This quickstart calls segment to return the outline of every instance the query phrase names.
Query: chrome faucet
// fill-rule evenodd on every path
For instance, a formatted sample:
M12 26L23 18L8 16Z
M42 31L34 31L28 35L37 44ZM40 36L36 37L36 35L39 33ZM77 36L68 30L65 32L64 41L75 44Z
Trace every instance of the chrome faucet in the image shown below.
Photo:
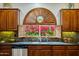
M40 42L48 42L48 38L40 38Z
M39 42L41 42L42 41L40 36L39 38Z

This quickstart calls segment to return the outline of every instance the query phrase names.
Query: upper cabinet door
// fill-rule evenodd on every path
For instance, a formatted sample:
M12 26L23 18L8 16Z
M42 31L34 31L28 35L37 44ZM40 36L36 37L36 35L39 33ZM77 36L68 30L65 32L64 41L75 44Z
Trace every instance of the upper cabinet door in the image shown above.
M77 17L76 10L70 10L70 25L71 31L77 31L77 28L76 30L77 26Z
M6 21L6 17L7 15L6 10L0 10L0 30L6 30L6 24L7 26Z
M16 10L8 10L7 13L7 30L17 30L18 20L18 11Z
M61 10L61 17L62 29L64 31L71 31L70 24L71 23L70 20L70 11L68 10Z
M79 11L77 11L77 27L76 28L78 32L79 30Z
M65 10L61 10L61 15L62 27L63 31L79 31L78 28L79 30L78 24L79 26L79 11L75 9L63 9Z
M0 30L4 30L2 31L7 30L13 30L11 31L17 30L18 20L18 16L19 12L18 11L20 10L16 9L9 9L3 8L5 9L0 9Z

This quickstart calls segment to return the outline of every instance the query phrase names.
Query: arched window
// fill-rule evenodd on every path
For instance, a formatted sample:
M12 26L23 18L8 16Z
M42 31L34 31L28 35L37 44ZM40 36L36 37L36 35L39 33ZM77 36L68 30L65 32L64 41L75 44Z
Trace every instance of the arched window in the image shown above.
M45 8L35 8L33 9L26 14L23 22L23 25L30 24L49 24L56 25L56 19L53 13L47 9Z

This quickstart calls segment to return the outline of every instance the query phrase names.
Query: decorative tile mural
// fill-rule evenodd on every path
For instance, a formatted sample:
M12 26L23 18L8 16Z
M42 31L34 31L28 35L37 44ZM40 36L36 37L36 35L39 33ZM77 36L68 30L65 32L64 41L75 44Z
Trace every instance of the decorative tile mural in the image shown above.
M41 34L40 32L41 36L54 36L55 34L55 25L42 25L40 26L40 30Z
M39 25L26 25L24 31L27 33L24 35L29 36L39 36Z
M60 26L52 25L20 25L18 29L19 30L18 35L20 37L61 37L61 27Z

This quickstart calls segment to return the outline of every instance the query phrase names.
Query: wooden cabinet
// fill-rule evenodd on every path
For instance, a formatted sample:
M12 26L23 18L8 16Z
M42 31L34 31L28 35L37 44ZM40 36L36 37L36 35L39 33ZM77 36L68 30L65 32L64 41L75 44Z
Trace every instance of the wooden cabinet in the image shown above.
M40 56L40 51L38 50L28 50L28 56Z
M66 53L67 56L79 56L79 50L67 50Z
M50 49L48 50L42 50L38 51L40 52L40 56L51 56L51 50Z
M66 51L66 55L69 56L79 56L79 46L67 46Z
M10 45L0 45L0 56L11 56L12 54L12 49Z
M74 9L64 9L62 10L61 11L61 17L62 29L64 31L79 31L79 28L77 28L79 25L78 18L79 20L78 10Z
M51 46L28 46L28 55L31 56L50 56L51 54Z
M2 11L4 10L0 10L0 30L6 30L7 26L7 22L6 24L7 21L6 18L7 14L6 16L6 10Z
M67 31L71 30L70 27L70 14L69 10L62 10L61 13L61 19L62 23L61 21L62 25L62 29L63 31Z
M70 25L71 31L77 31L77 28L76 30L77 26L77 17L76 12L78 11L74 10L70 10L70 20L69 18L70 22Z
M39 45L40 46L28 46L28 55L31 56L79 56L79 46L63 46L65 45L61 46L47 46L47 49L46 46L43 46L43 47ZM45 48L44 49L44 47L45 47Z
M18 20L18 10L8 10L7 13L8 17L7 15L7 30L17 30Z
M0 9L0 30L17 30L18 20L19 16L18 18L19 14L19 10L17 9L9 9L3 8L5 9Z
M79 11L77 9L77 28L76 29L79 29ZM76 30L78 31L79 31L79 30Z
M66 55L65 52L65 46L51 46L51 51L52 51L51 55L54 56L65 56Z
M47 50L41 49L43 50L34 49L36 50L32 50L28 51L28 55L31 56L50 56L51 54L51 50Z
M66 55L65 50L52 50L51 55L54 56L65 56Z

